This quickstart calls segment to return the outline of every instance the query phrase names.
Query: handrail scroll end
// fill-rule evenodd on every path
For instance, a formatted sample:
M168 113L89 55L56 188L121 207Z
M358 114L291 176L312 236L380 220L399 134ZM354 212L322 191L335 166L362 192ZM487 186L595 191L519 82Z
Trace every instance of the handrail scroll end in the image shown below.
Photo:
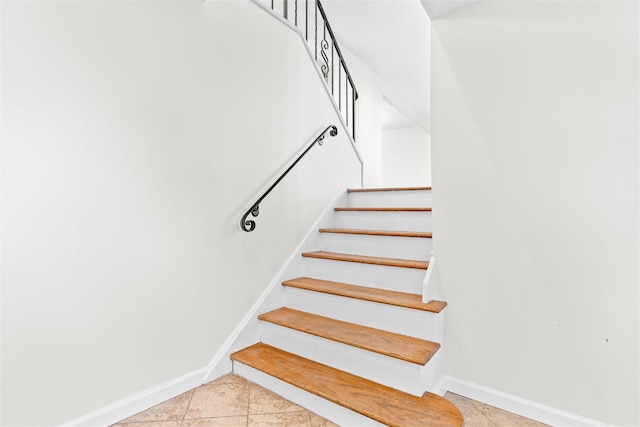
M257 217L259 214L259 205L256 204L244 214L241 220L240 225L242 230L246 232L252 232L256 227L256 223L252 220L247 220L248 215L250 214L254 217Z

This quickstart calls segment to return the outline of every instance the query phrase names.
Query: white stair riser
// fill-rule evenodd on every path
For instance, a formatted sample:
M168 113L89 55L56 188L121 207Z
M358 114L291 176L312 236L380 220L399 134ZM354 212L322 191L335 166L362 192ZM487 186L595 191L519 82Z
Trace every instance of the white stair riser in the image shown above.
M396 191L374 192L351 192L348 196L348 203L350 207L431 207L432 203L431 190L414 190L412 191Z
M423 392L421 378L421 371L423 366L383 355L281 326L266 322L261 323L261 341L265 343L283 350L323 364L417 396L421 396Z
M379 230L414 231L432 231L432 212L408 212L352 211L340 211L335 213L334 227Z
M422 389L426 391L432 391L444 377L443 373L445 369L443 365L444 355L444 347L441 347L437 353L433 356L422 370L421 379Z
M284 298L284 305L290 308L315 314L343 321L362 325L437 342L442 342L443 326L443 313L434 313L351 298L344 297L316 292L295 288L285 287Z
M376 421L308 392L294 386L242 363L235 361L233 363L233 371L237 374L321 416L340 426L383 427L385 425Z
M428 260L430 256L432 247L432 238L426 238L407 237L389 236L380 236L349 234L330 233L321 233L321 250L328 251L346 253L353 253L371 256L400 258L409 259Z
M438 365L440 357L439 350L429 361L426 365L422 367L421 376L421 389L423 394L425 391L429 391L433 389L437 382L436 379L436 375L439 367Z
M305 257L303 264L304 275L318 279L334 281L402 292L417 294L421 294L426 270L420 269L374 265L352 262L321 259Z

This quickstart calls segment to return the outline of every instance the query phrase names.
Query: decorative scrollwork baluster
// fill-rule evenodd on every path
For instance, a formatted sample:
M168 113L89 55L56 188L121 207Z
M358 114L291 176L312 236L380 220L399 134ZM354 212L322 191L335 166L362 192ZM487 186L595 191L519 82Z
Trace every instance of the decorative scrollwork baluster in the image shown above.
M262 4L264 8L279 16L297 28L308 43L310 51L320 72L320 77L324 79L345 125L351 133L351 138L355 141L355 102L358 98L358 93L342 54L339 46L320 0L304 0L304 23L299 13L302 13L302 2L295 0L269 0L252 0L258 4Z
M326 80L328 81L328 77L330 69L329 65L329 61L328 57L327 52L329 49L329 42L325 39L324 38L321 42L321 56L325 64L321 64L321 70Z

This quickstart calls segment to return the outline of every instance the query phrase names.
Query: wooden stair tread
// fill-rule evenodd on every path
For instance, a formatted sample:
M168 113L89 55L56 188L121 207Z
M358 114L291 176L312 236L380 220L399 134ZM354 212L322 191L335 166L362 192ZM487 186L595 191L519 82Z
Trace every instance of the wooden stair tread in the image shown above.
M349 193L362 192L377 192L400 191L419 191L432 190L432 187L428 186L423 187L400 187L392 188L392 187L374 188L349 189L348 190Z
M440 313L446 306L447 302L433 300L427 303L422 302L421 295L361 286L338 282L327 281L323 280L305 277L301 277L295 279L284 281L282 285L307 290L363 300L409 308L436 313Z
M420 365L425 365L441 347L439 343L434 342L342 321L285 307L258 315L258 319L299 331L391 357Z
M335 207L333 211L340 212L428 212L432 211L432 207Z
M378 257L352 254L347 254L323 251L316 251L314 252L307 252L302 254L303 257L307 257L332 260L352 262L377 265L421 269L427 270L429 263L428 261L391 258Z
M459 410L450 401L431 393L426 393L420 398L348 373L275 348L262 343L259 343L234 353L230 356L232 360L242 363L318 396L389 426L405 427L422 426L439 427L462 426L463 420Z
M408 237L428 238L432 238L432 233L430 232L402 231L384 230L349 229L341 228L321 228L318 232L325 233L352 234L363 235L385 236Z

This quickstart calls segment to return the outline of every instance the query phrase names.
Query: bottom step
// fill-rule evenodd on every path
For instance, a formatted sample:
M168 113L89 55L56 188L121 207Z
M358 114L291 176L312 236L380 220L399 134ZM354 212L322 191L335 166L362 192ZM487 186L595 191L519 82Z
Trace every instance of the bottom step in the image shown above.
M231 355L231 359L249 366L272 376L386 425L402 427L421 426L441 427L448 426L463 426L463 419L461 413L451 402L437 395L427 392L420 398L379 384L275 348L262 343L258 343Z

